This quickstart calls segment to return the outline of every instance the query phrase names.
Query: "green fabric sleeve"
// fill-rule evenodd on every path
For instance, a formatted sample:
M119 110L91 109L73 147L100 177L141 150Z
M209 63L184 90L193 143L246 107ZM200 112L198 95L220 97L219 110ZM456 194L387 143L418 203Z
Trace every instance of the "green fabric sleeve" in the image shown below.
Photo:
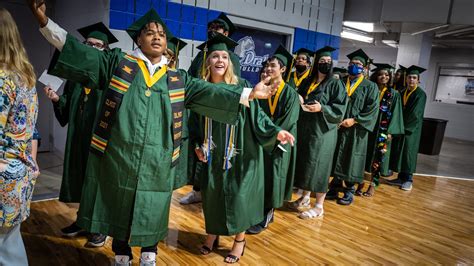
M417 93L416 96L410 104L407 110L405 110L406 115L404 120L405 134L410 134L419 130L422 125L423 118L426 101L426 94L422 91L421 93ZM420 89L422 88L417 88Z
M393 97L391 109L392 114L389 126L387 130L389 134L394 135L399 135L404 134L404 126L403 117L402 100L400 94L396 91L392 89Z
M250 121L245 121L251 123L254 132L258 142L263 148L267 153L272 153L275 148L277 144L277 135L282 129L274 124L268 116L262 109L259 105L258 101L252 101L250 104Z
M180 69L180 75L184 78L186 90L185 103L186 108L190 109L195 112L201 115L206 116L219 122L229 124L236 124L240 108L240 99L242 92L242 87L239 85L229 85L222 83L214 84L190 76L184 71Z
M379 91L376 84L370 81L370 85L367 89L367 94L365 99L363 108L354 118L359 125L363 128L372 133L377 122L379 106Z
M329 98L328 104L321 104L322 113L327 125L328 129L332 129L332 128L337 126L343 119L346 111L347 103L347 94L343 85L339 80L331 80L326 89L328 90Z
M107 88L108 83L113 74L115 68L123 57L123 53L120 49L116 49L101 51L92 47L90 47L77 41L73 36L68 34L65 44L55 63L51 68L50 74L75 82L80 83L89 88L98 89L103 89Z
M53 102L53 108L55 115L56 118L61 126L63 127L67 125L69 121L69 112L72 94L72 89L74 88L73 83L68 81L65 85L63 93L59 98L59 102Z

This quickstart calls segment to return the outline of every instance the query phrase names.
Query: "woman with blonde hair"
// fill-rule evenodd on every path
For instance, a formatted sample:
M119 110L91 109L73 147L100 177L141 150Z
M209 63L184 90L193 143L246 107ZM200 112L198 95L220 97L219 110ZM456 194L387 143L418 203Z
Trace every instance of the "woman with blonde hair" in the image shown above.
M203 207L207 237L200 251L204 255L211 253L213 248L217 247L219 235L235 235L234 243L232 249L226 257L224 261L228 263L236 263L244 253L245 245L245 230L263 219L264 190L263 173L263 150L271 151L276 145L277 140L289 139L292 143L294 139L288 132L276 127L260 108L256 101L250 104L250 108L241 108L237 121L233 124L226 124L192 113L190 119L190 144L195 147L195 152L200 161L204 162L203 169L199 172L200 176ZM204 79L213 83L240 84L248 82L238 78L233 71L233 66L229 56L229 50L237 45L234 41L222 35L218 35L197 48L206 52Z
M0 8L0 148L0 265L28 265L26 253L20 232L20 225L29 215L29 206L36 178L37 166L32 156L32 143L34 128L36 122L38 105L35 84L35 75L33 67L29 61L16 24L9 12L5 8Z

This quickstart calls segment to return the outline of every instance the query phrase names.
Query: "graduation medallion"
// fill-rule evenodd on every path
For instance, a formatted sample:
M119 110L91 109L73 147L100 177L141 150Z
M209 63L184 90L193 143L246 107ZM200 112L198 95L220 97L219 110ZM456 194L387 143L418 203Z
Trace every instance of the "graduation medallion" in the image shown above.
M146 97L150 97L152 93L151 92L150 88L147 88L146 92L145 90L145 95Z

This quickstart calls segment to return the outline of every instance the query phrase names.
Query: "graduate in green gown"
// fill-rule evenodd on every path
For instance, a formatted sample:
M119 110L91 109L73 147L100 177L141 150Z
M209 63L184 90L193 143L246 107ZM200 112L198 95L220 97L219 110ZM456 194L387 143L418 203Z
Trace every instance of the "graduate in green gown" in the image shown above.
M337 136L337 129L344 117L347 103L347 95L345 89L340 81L331 75L332 61L331 52L335 50L333 47L325 47L316 51L316 61L311 77L302 84L299 91L304 100L303 110L300 113L300 118L298 122L298 134L297 138L298 148L297 160L295 178L295 186L304 190L301 197L289 205L292 209L299 210L304 207L310 207L310 196L311 192L316 192L316 201L314 207L299 214L299 218L306 219L321 217L324 213L323 203L328 189L328 184L332 168L334 153L336 148Z
M364 68L367 66L369 57L360 49L348 55L350 60L348 70L349 77L342 81L345 86L348 97L348 103L344 119L340 124L338 132L338 137L334 159L333 171L332 172L333 177L326 199L337 199L337 203L343 205L350 205L353 201L353 196L355 192L355 183L360 183L363 181L368 137L369 133L373 131L377 121L379 106L379 90L376 84L364 78ZM343 198L338 198L338 194L339 190L343 190L344 194ZM343 188L343 180L346 186Z
M269 154L265 152L264 159L265 192L264 213L264 219L259 223L249 228L246 232L250 234L257 234L267 228L274 219L274 209L282 206L285 201L291 199L293 186L296 157L296 146L292 146L288 145L280 145ZM300 106L299 96L294 88L285 83L284 78L291 70L290 66L294 59L292 55L281 44L272 56L265 62L264 71L270 76L272 81L280 84L276 93L272 98L259 101L260 105L264 111L272 120L275 125L290 132L294 136L296 136L297 122L299 116Z
M420 74L426 69L413 65L406 69L406 83L407 87L402 94L403 110L403 117L405 134L400 137L398 146L397 147L393 154L396 156L392 170L398 172L398 177L395 179L388 182L391 185L399 186L402 190L409 191L412 189L413 178L413 174L416 170L417 158L423 122L424 112L426 101L426 94L423 89L419 86Z
M167 43L167 47L166 56L168 60L168 67L176 69L180 68L179 67L179 53L183 48L187 46L187 43L180 39L176 37L172 37Z
M276 149L276 140L282 140L286 136L292 137L290 133L273 124L269 118L260 108L258 102L252 102L249 108L241 109L238 120L236 124L221 123L205 116L191 114L190 121L190 131L193 135L192 141L197 157L204 163L200 173L201 189L206 230L208 235L204 244L201 249L203 256L209 254L218 243L217 236L222 235L236 235L234 244L232 249L225 259L226 263L233 263L239 260L245 247L245 229L262 220L264 203L263 152L264 147L268 152ZM205 61L206 71L203 79L215 83L235 84L247 82L238 78L234 73L229 54L229 50L238 44L220 33L197 48L201 50L207 49L208 53Z
M202 167L202 163L194 156L191 146L189 152L188 173L189 179L188 183L193 185L193 190L184 196L179 200L180 204L186 205L201 202L202 199L199 184L200 184L199 177L199 172ZM217 18L208 23L208 39L212 39L217 34L222 34L229 37L236 31L236 27L223 11ZM203 66L203 59L205 55L205 51L200 51L192 61L188 71L190 75L196 78L202 78L205 70ZM239 77L241 76L240 65L240 59L233 51L229 51L230 58L232 62L235 74Z
M109 51L99 51L78 42L45 15L45 4L30 0L29 4L40 25L40 31L51 44L61 51L52 73L72 81L85 83L90 89L104 89L104 99L92 139L79 210L78 225L90 231L108 234L114 238L112 248L116 255L114 260L119 264L130 264L132 257L130 246L142 246L141 261L154 266L158 242L167 235L170 204L177 166L187 160L180 155L180 142L187 137L187 120L183 119L183 108L188 108L218 121L231 124L236 123L242 108L241 103L245 105L254 98L268 98L273 91L273 87L259 83L253 90L239 85L215 84L190 77L185 71L168 69L164 53L171 34L153 8L126 30L139 47L129 56L117 48Z
M50 87L45 87L45 92L48 97L53 103L54 113L61 127L68 126L64 157L63 173L59 197L60 201L68 203L80 203L82 189L89 151L90 141L91 140L95 117L101 102L102 91L96 90L92 90L78 83L67 81L63 93L60 97ZM85 44L100 50L109 50L108 45L118 41L102 22L94 24L77 30L85 39ZM94 247L102 246L105 242L107 236L100 234L90 234L87 246ZM82 230L75 222L61 230L64 236L77 236ZM57 52L54 57L58 57Z
M286 74L284 78L287 78L287 84L292 87L298 90L298 88L304 80L308 78L312 66L311 59L314 52L305 48L301 48L296 51L296 58L294 61L294 65L295 71L291 72L293 67L291 63L288 67L290 73L288 77Z
M379 104L380 106L378 119L373 132L369 133L365 170L371 174L371 182L369 188L363 193L364 183L360 183L355 195L363 195L367 197L373 196L375 192L375 188L379 185L379 179L382 174L388 170L390 154L391 142L393 136L397 136L403 134L404 130L402 108L402 100L399 93L391 87L391 80L393 67L388 64L374 64L376 68L370 79L379 87Z

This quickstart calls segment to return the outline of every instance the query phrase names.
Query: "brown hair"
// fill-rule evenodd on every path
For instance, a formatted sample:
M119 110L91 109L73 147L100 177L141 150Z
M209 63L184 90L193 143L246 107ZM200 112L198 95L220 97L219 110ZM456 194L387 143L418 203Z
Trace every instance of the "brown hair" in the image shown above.
M29 61L27 54L22 41L16 24L10 13L4 8L0 8L0 63L6 66L6 70L17 73L21 82L28 88L34 88L36 81L36 77L33 66Z

